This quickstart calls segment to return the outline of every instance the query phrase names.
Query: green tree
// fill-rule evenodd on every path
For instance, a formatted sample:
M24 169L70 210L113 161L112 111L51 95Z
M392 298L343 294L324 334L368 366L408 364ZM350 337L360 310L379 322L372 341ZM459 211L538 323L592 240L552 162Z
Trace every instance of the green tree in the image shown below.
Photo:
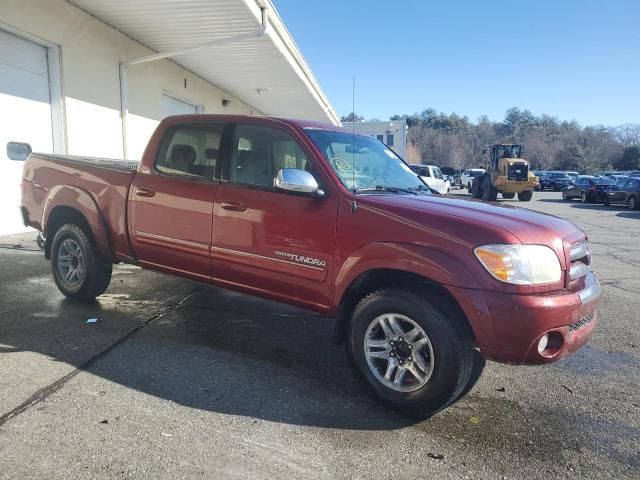
M340 118L341 122L360 122L365 120L363 116L360 116L354 113L355 112L351 112L347 115L345 115Z
M612 163L614 167L619 170L635 170L640 168L640 145L634 145L625 148L621 156Z

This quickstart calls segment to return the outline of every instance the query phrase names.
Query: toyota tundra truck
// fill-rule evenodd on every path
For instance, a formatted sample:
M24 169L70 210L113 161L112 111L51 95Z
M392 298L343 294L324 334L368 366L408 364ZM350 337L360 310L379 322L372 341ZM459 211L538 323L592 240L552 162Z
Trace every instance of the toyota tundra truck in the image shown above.
M439 195L430 190L402 159L381 142L330 125L265 117L202 115L169 116L156 128L139 163L32 153L26 145L10 144L12 158L26 160L23 171L21 210L25 224L39 230L45 239L44 255L50 262L55 283L64 296L79 300L93 300L108 289L114 263L126 263L302 307L334 319L333 343L345 345L352 368L367 390L380 401L406 413L424 417L440 411L464 393L479 351L485 358L513 364L545 364L573 353L588 342L596 325L601 286L591 268L591 250L584 232L567 220L507 205Z

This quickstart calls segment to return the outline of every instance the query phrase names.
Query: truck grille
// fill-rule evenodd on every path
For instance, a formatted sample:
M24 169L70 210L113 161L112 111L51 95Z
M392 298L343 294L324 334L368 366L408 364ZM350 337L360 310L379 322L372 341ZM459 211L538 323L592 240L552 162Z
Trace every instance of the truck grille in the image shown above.
M570 266L569 281L571 282L584 277L590 272L591 254L589 243L585 240L580 240L580 241L572 243L570 247Z
M528 164L520 163L515 163L508 166L507 175L508 173L508 180L515 181L526 181L528 178Z
M594 317L594 313L591 313L584 317L580 320L574 323L569 326L569 331L572 332L580 329L587 325L592 321Z

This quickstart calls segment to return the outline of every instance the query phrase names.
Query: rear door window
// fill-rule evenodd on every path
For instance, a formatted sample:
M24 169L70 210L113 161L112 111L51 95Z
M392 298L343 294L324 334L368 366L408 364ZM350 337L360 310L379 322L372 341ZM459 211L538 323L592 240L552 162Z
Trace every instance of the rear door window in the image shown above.
M206 178L213 178L220 150L224 124L208 125L189 125L181 126L170 129L159 150L155 165L155 169L161 173L171 175L182 175Z

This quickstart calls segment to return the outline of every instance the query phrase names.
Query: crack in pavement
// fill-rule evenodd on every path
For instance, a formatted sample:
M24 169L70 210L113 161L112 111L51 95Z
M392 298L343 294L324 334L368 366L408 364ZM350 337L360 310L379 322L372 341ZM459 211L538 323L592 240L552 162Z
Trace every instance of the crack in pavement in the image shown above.
M11 419L23 413L32 407L42 402L59 390L70 380L77 376L80 372L88 370L90 368L116 348L138 333L154 321L178 309L193 295L204 286L198 286L185 295L174 305L151 317L135 327L123 336L67 374L46 386L38 390L23 402L19 405L8 412L0 416L0 427L4 426Z

